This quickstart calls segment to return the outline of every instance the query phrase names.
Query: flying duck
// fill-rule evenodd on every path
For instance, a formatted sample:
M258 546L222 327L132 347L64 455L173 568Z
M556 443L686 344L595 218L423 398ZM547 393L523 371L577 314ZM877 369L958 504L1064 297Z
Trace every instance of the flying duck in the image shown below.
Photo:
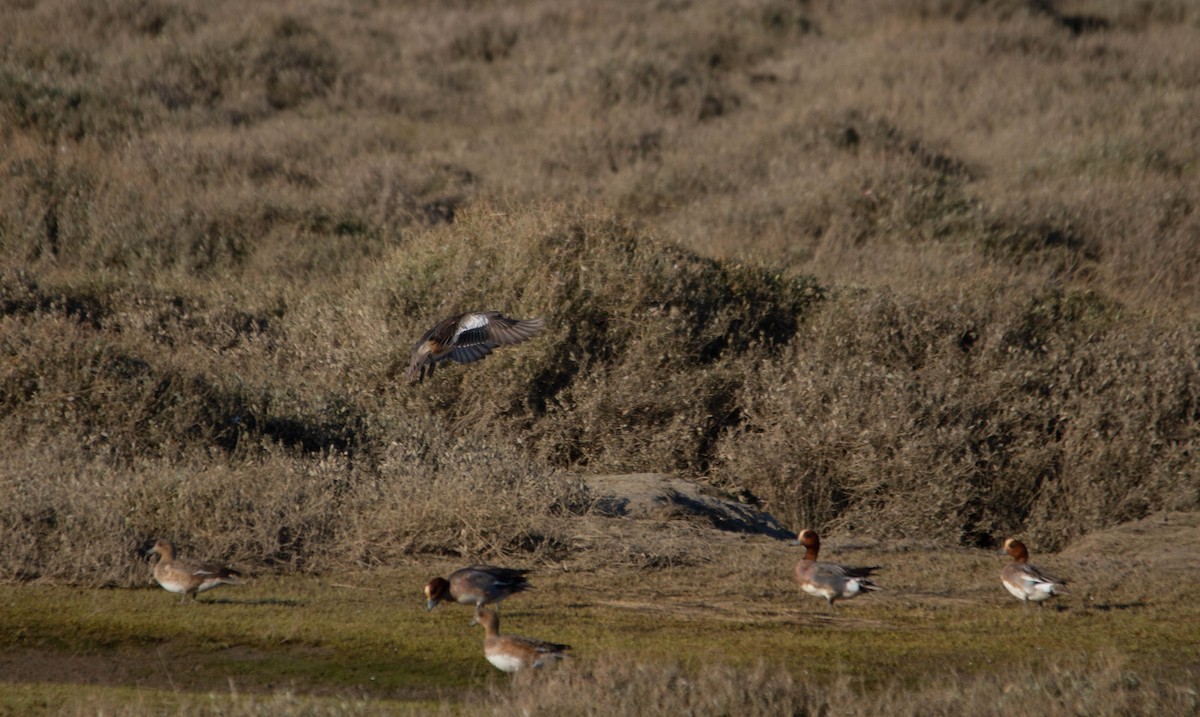
M517 344L529 339L544 328L543 318L523 319L514 319L503 316L499 311L466 313L443 319L422 335L414 347L406 376L409 383L422 382L426 375L432 376L438 362L449 360L462 364L475 362L485 357L498 347Z

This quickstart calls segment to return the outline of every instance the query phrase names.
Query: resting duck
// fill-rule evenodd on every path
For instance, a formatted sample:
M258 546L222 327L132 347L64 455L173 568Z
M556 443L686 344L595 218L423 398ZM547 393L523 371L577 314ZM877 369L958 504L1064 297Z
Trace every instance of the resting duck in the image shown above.
M1036 567L1028 562L1029 554L1027 548L1020 540L1009 538L1004 543L1003 552L1012 557L1013 561L1004 567L1001 573L1001 579L1004 586L1010 593L1027 605L1031 602L1040 603L1056 595L1069 594L1065 589L1066 582L1044 573Z
M173 545L166 540L158 539L148 552L160 556L153 569L154 579L165 589L171 592L182 594L181 604L186 601L189 594L194 598L197 594L224 584L237 585L241 583L239 572L229 568L188 559L176 557Z
M828 604L832 609L836 600L853 598L864 592L881 589L868 579L880 566L864 567L847 567L817 560L820 547L820 538L814 530L805 530L798 537L797 542L806 548L805 557L795 566L795 577L801 588L806 593L826 599Z
M425 587L425 593L427 600L427 610L432 610L442 600L453 600L459 603L480 607L484 605L498 603L510 595L530 589L531 585L526 579L527 570L515 569L482 565L476 565L459 569L450 574L448 579L437 577L429 581Z
M449 360L462 364L475 362L489 355L495 348L520 343L534 336L544 328L544 321L540 318L519 320L506 317L495 311L466 313L441 320L425 333L415 345L406 375L409 383L422 382L426 375L432 376L438 362Z
M572 646L516 636L499 634L499 618L495 613L479 606L476 610L475 622L485 627L484 656L493 666L507 673L513 673L526 668L540 669L543 665L563 659Z

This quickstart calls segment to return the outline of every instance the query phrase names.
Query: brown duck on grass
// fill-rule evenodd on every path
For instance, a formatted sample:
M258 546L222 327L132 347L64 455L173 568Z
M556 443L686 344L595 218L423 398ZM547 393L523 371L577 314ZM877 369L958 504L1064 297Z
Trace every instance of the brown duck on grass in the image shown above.
M461 364L471 363L486 357L496 348L520 343L534 336L544 328L544 321L540 318L519 320L506 317L497 311L465 313L440 320L420 338L414 347L406 377L409 383L422 382L426 375L432 376L437 364L448 359Z
M803 559L798 562L795 568L795 577L801 588L806 593L826 599L829 607L833 608L836 600L853 598L865 592L881 589L867 578L879 570L879 566L865 567L847 567L817 560L820 547L820 538L814 530L806 530L798 535L797 543L807 549Z
M496 668L508 673L513 673L519 670L529 668L539 669L545 665L563 659L572 646L517 636L499 634L499 618L495 613L479 606L476 610L475 622L485 627L484 656Z
M1020 540L1009 538L1004 543L1003 552L1012 557L1013 561L1005 566L1001 573L1001 579L1004 586L1009 592L1028 606L1030 602L1036 602L1041 606L1044 601L1057 595L1070 594L1064 589L1067 582L1047 574L1028 562L1029 554L1027 548Z
M171 592L182 594L181 604L186 601L189 594L193 596L193 601L197 594L224 584L237 585L241 583L239 572L229 568L184 558L177 558L172 543L159 538L148 552L160 556L153 569L154 579L165 589Z

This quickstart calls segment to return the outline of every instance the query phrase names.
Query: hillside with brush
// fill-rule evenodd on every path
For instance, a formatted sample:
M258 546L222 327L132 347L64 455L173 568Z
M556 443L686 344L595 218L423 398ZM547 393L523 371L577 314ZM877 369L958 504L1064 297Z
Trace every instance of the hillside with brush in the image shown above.
M975 557L1018 534L1040 554L1096 547L1129 526L1190 524L1200 504L1200 11L1186 0L967 0L349 3L345 1L14 0L0 6L0 581L19 601L52 589L139 588L147 585L146 540L168 535L186 552L239 566L273 589L302 584L330 606L328 576L369 575L370 590L415 596L425 567L488 561L544 570L554 611L613 607L633 621L667 608L629 594L653 573L662 593L688 603L679 615L763 626L779 616L671 587L674 570L766 605L795 598L781 535L811 527L845 550L947 551L970 580L908 584L917 611L988 599L997 571ZM1116 621L1181 593L1174 559L1163 569L1077 598L1092 633L1112 629L1118 643L1093 645L1150 666L1199 664L1185 643L1146 658L1133 643L1188 615L1154 612L1141 624ZM539 335L468 366L446 363L420 385L404 381L414 342L441 318L480 309L546 321ZM974 641L1000 617L967 624L962 653L923 652L870 621L831 624L877 632L877 663L848 662L874 689L916 650L932 665L1039 665ZM69 636L31 638L17 610L1 664L54 664L58 657L12 650L93 649ZM795 652L773 643L752 684L794 686ZM685 504L736 506L770 529L740 536ZM413 699L470 683L449 659ZM133 636L96 631L104 645L158 644L162 624ZM1119 668L1092 658L1081 669L1108 686L1126 684ZM289 631L272 627L257 649L293 648ZM630 681L602 664L577 679ZM1091 553L1066 567L1100 580ZM903 625L902 591L879 598ZM715 666L706 679L724 689L741 681ZM265 597L271 610L302 606L307 598ZM566 574L595 587L574 598ZM508 712L522 700L491 695Z
M0 109L5 117L1 300L4 575L125 584L133 578L123 556L149 533L191 534L215 552L255 563L314 569L329 555L499 555L571 544L569 515L589 510L575 474L646 471L675 473L757 502L789 525L931 537L951 544L992 545L1005 533L1026 532L1047 546L1157 510L1196 507L1200 366L1197 308L1196 135L1179 130L1195 116L1191 84L1197 16L1167 2L1138 14L1103 6L1104 33L1064 30L1065 15L1011 3L868 10L802 3L707 4L688 9L580 8L382 9L361 15L330 6L260 8L247 20L228 3L200 8L146 2L77 7L68 1L9 8ZM401 380L413 340L439 317L476 308L545 318L549 328L537 341L410 389ZM871 65L897 33L916 34L897 50L911 62L902 76L880 66L850 89L838 75ZM498 493L532 509L478 508L479 486L504 486ZM921 87L938 88L922 111L901 98ZM587 40L587 62L567 62L574 40ZM1088 132L1064 132L1089 116L1102 116ZM610 28L591 22L604 11L624 19ZM202 531L185 516L220 515ZM1141 89L1150 66L1160 90ZM1003 124L982 120L1003 104ZM480 534L460 543L464 521Z

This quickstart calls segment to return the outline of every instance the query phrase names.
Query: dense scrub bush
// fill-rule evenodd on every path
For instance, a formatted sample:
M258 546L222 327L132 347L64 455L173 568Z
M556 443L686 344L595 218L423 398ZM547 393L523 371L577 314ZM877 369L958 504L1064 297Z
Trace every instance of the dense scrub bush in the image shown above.
M93 138L106 143L118 142L137 130L144 119L142 107L103 88L79 84L61 85L12 68L0 69L0 118L8 128L26 131L44 142L52 144L61 140L79 141Z
M315 29L303 21L286 16L276 24L264 47L254 59L254 74L264 80L266 102L276 111L295 107L310 99L323 96L328 92L338 77L338 60L332 45Z
M521 375L488 376L496 363L448 377L426 390L439 400L452 390L459 398L446 406L450 415L470 415L475 422L508 416L524 425L535 448L551 465L627 469L668 466L690 472L705 471L720 432L739 419L732 397L758 361L787 344L822 291L812 280L788 278L762 268L707 259L645 237L623 222L580 218L554 211L548 228L527 220L492 222L475 213L449 229L422 238L393 259L375 279L390 281L387 299L392 318L414 336L442 315L492 305L496 296L511 297L511 313L545 312L551 335L519 353ZM487 393L479 395L479 376L487 377Z
M69 298L33 280L14 281L4 295L7 369L2 379L5 429L35 444L54 434L89 472L107 464L130 484L140 480L139 461L159 461L185 485L207 488L173 496L183 511L220 514L203 534L222 534L265 563L316 566L327 550L373 544L379 556L431 551L473 555L525 552L565 556L570 537L535 525L548 517L586 510L587 498L571 480L553 477L557 469L666 467L691 472L705 470L723 430L737 419L736 394L758 358L782 350L822 291L810 281L790 279L739 263L714 261L648 239L621 222L554 211L510 220L472 212L455 228L421 234L347 295L284 295L273 308L229 305L231 298L163 294L118 284L101 284ZM449 311L494 307L493 296L516 297L499 308L515 315L546 315L548 335L470 368L449 367L420 387L398 386L413 337ZM256 465L283 465L292 476L310 462L345 457L317 471L327 486L347 484L346 503L313 489L312 519L286 519L260 499L237 500L236 482L271 485ZM12 520L22 525L56 502L54 491L42 500L11 502ZM291 477L279 500L304 508L303 483ZM37 478L14 466L13 496ZM21 538L33 546L54 538L58 522L36 535ZM117 493L113 512L145 511ZM58 571L40 559L11 571ZM329 528L332 514L359 516ZM380 486L404 484L403 500ZM86 494L91 484L65 483ZM398 343L385 334L391 327L403 338Z
M527 551L565 558L577 545L559 519L586 510L588 497L556 471L677 471L755 494L784 522L987 545L1008 532L1027 531L1044 546L1156 509L1194 507L1198 498L1194 462L1200 365L1194 328L1134 324L1116 304L1093 293L1049 291L1017 301L988 289L924 301L885 292L845 291L830 297L817 285L737 262L709 260L648 238L621 222L553 207L540 212L469 211L454 225L419 234L345 293L284 293L262 307L101 284L67 294L29 280L11 282L4 296L7 367L2 383L6 433L38 442L45 434L72 438L69 462L139 476L138 461L154 460L233 501L237 481L271 484L251 476L263 460L303 474L315 460L326 491L305 519L285 519L257 499L210 506L201 493L190 493L182 504L223 514L220 532L265 563L313 567L335 546L361 557L429 552L481 555ZM448 366L419 387L400 384L412 340L441 316L480 307L547 318L546 334L471 367ZM53 534L62 528L29 517L59 510L52 497L15 511L10 520ZM305 506L297 480L288 479L287 504ZM531 495L546 512L519 519ZM322 510L344 516L334 529Z
M1191 388L1200 376L1195 330L1134 323L1095 295L1053 292L1030 297L1024 305L973 294L924 303L883 295L842 296L827 304L805 327L785 355L765 367L742 398L747 420L721 447L727 479L757 490L778 515L794 525L838 524L859 531L883 530L988 545L1010 532L1028 531L1044 545L1060 545L1082 532L1170 506L1191 507L1199 496L1195 464L1184 456L1196 451L1198 394Z

